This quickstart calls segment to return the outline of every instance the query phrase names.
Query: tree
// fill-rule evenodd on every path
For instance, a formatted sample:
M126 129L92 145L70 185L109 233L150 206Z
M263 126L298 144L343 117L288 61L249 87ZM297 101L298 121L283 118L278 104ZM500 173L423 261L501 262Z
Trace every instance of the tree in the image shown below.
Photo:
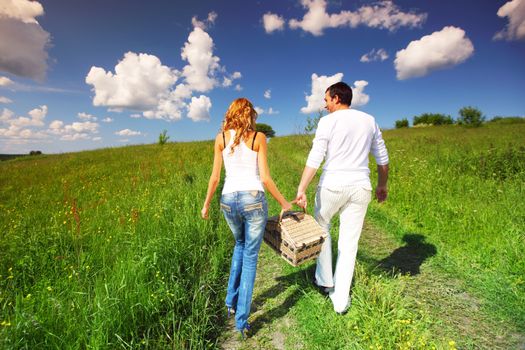
M437 113L424 113L419 116L414 116L413 121L413 125L415 126L420 124L431 125L438 125L453 124L454 122L452 118L448 115L441 114Z
M306 134L310 134L315 133L318 124L320 119L324 116L323 110L320 109L318 112L317 116L313 117L314 118L308 117L307 118L307 124L304 130Z
M464 107L459 110L460 119L459 117L458 120L458 124L462 124L468 126L477 127L481 126L481 125L485 119L485 118L480 110L474 107L468 106L469 107Z
M409 127L409 124L408 119L404 118L403 119L395 121L395 127L396 129L405 127Z
M167 135L167 131L165 128L162 133L159 136L158 143L159 145L163 145L166 144L170 137Z
M271 126L267 124L261 123L257 123L256 126L256 131L261 132L265 134L267 138L270 138L275 136L275 132Z

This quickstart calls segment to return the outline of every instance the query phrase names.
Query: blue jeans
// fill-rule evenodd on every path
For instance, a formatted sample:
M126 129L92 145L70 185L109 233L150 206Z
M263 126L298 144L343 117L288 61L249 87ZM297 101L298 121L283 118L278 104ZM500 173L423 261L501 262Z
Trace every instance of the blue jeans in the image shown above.
M255 280L258 256L267 219L267 201L263 191L240 191L221 195L220 207L233 234L235 241L225 303L227 307L235 309L236 328L240 330L245 329L250 311L253 288Z

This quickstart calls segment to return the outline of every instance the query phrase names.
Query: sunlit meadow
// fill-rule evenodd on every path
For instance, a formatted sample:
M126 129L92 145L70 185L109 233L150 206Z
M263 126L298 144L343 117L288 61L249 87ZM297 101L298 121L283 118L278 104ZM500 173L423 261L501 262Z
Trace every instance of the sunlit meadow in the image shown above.
M217 197L209 221L200 220L199 213L211 168L212 142L135 146L67 154L21 158L0 163L0 348L12 349L57 348L216 348L218 336L225 328L223 301L232 243L229 231L218 210ZM385 131L384 135L391 157L390 198L384 205L372 204L367 219L393 239L400 241L407 232L421 234L438 252L423 264L465 282L473 296L483 301L482 312L525 332L525 260L522 253L525 246L525 204L523 200L525 177L525 123L485 125L475 129L453 126ZM284 270L290 275L288 293L294 293L296 300L290 314L297 324L297 335L305 348L391 349L454 348L462 339L437 338L430 329L438 320L416 308L403 294L410 276L386 277L377 274L362 258L358 259L352 309L344 318L336 319L327 306L317 307L322 301L320 296L311 292L307 274L312 265ZM291 136L271 139L269 153L273 177L288 198L293 198L312 136ZM270 214L278 211L275 201L270 201ZM311 186L309 195L312 199L315 187Z

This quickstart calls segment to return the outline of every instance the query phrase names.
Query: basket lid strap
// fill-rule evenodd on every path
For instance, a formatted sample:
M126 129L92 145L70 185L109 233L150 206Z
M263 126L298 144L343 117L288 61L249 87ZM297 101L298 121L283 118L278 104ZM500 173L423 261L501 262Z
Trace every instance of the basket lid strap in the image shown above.
M283 210L281 210L280 213L278 222L279 224L280 222L281 224L283 216L287 213ZM306 209L305 207L301 207L294 202L291 203L294 204L299 207L302 208L304 214L305 213L306 215Z

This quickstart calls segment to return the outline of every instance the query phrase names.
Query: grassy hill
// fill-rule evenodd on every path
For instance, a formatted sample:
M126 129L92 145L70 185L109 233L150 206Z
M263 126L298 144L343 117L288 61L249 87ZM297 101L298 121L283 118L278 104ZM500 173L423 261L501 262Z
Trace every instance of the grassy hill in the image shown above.
M229 231L216 205L211 212L211 221L201 221L199 214L211 169L212 142L195 142L106 149L61 155L22 158L0 162L0 348L215 348L225 327L223 301L232 243ZM311 265L282 273L295 273L290 287L297 291L297 300L292 309L296 333L302 337L303 348L393 348L516 347L524 342L525 326L525 204L523 200L525 177L525 124L488 125L475 129L452 126L385 131L384 135L391 158L390 198L384 205L371 204L367 223L376 229L364 239L359 252L353 311L337 321L317 297L312 297L306 278ZM273 178L289 199L294 195L311 141L309 136L274 137L268 147ZM456 286L457 293L465 293L464 304L475 304L462 319L453 318L458 306L448 303L443 286ZM484 339L474 324L465 329L454 323L472 320L508 336L498 339ZM277 203L270 200L270 213L278 213ZM420 283L413 275L435 276ZM278 256L265 256L268 260L280 263ZM438 295L444 298L442 303L436 303ZM316 189L311 185L309 199Z

